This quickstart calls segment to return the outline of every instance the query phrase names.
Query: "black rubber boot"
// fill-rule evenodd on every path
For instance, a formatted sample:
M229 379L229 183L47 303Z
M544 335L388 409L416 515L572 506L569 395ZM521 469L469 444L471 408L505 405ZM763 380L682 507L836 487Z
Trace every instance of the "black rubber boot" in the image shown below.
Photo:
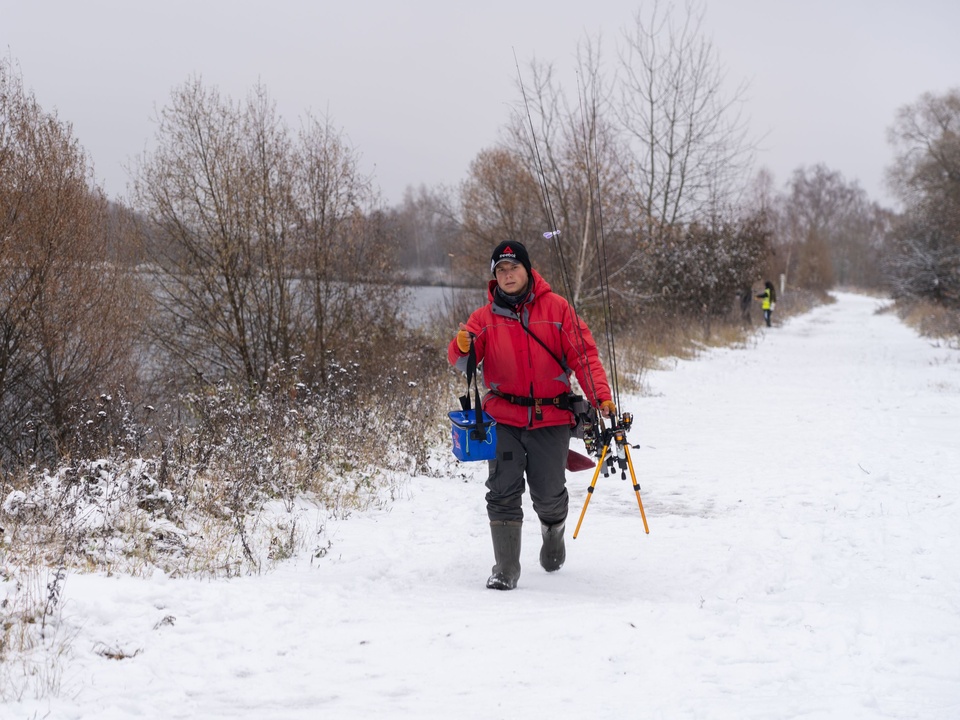
M540 565L548 572L554 572L561 568L565 560L565 547L564 540L565 520L553 525L541 524L543 542L540 554Z
M490 524L496 564L492 567L492 574L485 585L490 589L509 590L516 588L520 573L520 554L522 521L491 521Z

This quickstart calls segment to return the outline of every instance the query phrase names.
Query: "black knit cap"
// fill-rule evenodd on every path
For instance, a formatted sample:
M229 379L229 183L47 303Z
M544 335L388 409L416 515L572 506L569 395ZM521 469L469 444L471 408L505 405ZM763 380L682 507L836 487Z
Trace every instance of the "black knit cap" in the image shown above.
M491 259L491 272L495 275L495 269L497 264L502 261L510 261L521 264L526 270L528 275L532 275L532 269L527 250L522 243L515 241L503 241L493 251Z

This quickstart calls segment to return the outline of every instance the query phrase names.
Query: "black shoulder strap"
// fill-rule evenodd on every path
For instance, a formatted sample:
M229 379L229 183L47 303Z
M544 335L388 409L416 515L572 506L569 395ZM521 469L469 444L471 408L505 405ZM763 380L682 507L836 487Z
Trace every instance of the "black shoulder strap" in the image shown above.
M467 383L467 388L466 393L459 398L462 410L468 412L472 409L471 404L470 389L473 384L476 406L480 408L480 401L477 377L477 362L475 350L471 341L470 348L467 357L466 375Z
M474 399L476 411L474 418L474 422L471 426L474 439L485 436L487 427L495 422L484 422L481 398L479 391L479 382L477 374L477 361L475 349L472 342L471 343L467 358L466 374L467 378L467 389L465 394L459 398L462 410L468 413L471 409L470 387L472 383L474 390Z
M537 342L558 364L565 373L572 372L568 365L555 354L553 352L541 339L530 330L528 326L524 324L522 317L521 316L520 321L521 326L527 334Z

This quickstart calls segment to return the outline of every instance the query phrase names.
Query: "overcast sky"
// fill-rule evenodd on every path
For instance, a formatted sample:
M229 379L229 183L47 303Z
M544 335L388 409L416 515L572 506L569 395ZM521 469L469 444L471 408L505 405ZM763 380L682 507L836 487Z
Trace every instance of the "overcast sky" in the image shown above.
M387 204L399 203L407 186L456 185L465 178L471 159L496 141L516 99L517 57L522 71L532 58L553 62L558 73L576 83L573 56L579 39L600 35L611 66L622 31L633 26L640 0L486 0L482 2L415 0L0 0L0 52L17 63L25 83L45 109L73 124L74 133L93 160L98 181L111 197L126 195L130 161L150 146L155 130L155 110L167 104L172 90L195 76L238 101L260 81L292 128L306 112L329 117L361 154L365 170L373 174ZM746 111L753 136L762 140L757 164L770 168L780 189L796 168L822 163L859 183L873 199L890 204L882 178L893 156L886 135L897 108L916 101L923 92L941 93L960 85L960 2L953 0L705 0L705 33L712 41L731 83L749 82Z

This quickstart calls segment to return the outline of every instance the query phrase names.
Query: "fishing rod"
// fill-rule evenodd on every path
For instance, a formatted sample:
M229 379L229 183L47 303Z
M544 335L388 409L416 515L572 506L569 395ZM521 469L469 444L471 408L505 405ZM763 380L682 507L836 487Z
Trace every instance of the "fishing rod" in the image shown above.
M608 477L618 466L623 480L629 471L646 534L649 530L626 435L633 424L633 415L627 411L610 417L610 426L605 428L603 420L594 410L591 418L587 418L583 436L588 453L597 453L599 459L573 536L576 539L601 471ZM619 384L612 318L611 298L605 244L603 236L599 164L595 123L593 132L594 146L593 170L595 177L591 179L590 144L587 135L582 98L580 99L585 152L587 156L587 178L590 213L598 270L606 347L613 372L612 387L615 405L620 408ZM520 88L530 128L531 145L545 212L552 229L542 234L545 239L554 241L561 276L575 321L578 343L577 349L590 384L592 396L596 398L595 385L585 355L583 332L569 278L560 237L549 196L546 179L526 92L516 55L514 50ZM595 103L593 109L595 120L597 115Z
M591 134L593 138L593 163L590 162L590 141L588 134L583 100L585 91L581 91L578 75L578 98L581 110L581 122L586 160L589 202L592 210L590 216L594 224L592 229L598 266L598 273L604 321L604 332L611 365L613 390L616 406L620 409L619 376L612 313L612 306L603 221L600 181L597 121L598 115L595 96L591 110ZM599 427L602 446L597 468L593 475L573 537L577 537L601 470L608 476L614 471L614 461L619 468L622 479L626 479L626 472L629 471L645 531L649 535L649 529L640 493L640 488L630 453L630 446L626 438L633 422L633 413L622 411L619 418L612 418L610 427L604 429L601 418ZM594 175L589 175L592 166Z
M596 391L593 376L587 361L581 321L576 306L575 297L572 291L560 237L561 233L557 226L548 190L545 173L524 84L515 50L514 57L518 74L519 84L530 129L531 147L537 173L537 178L544 210L551 229L543 233L542 237L547 240L553 240L562 282L574 319L574 324L577 340L577 351L589 382L590 393L595 399ZM589 417L581 419L588 426L596 427L596 420Z
M591 211L590 216L594 224L592 233L597 264L607 355L610 360L612 372L612 381L615 404L620 408L619 376L612 315L612 306L603 223L603 207L601 199L597 122L598 114L595 96L593 100L591 117L593 121L590 125L593 139L593 164L590 160L590 151L591 145L587 130L587 121L584 108L585 90L581 90L578 72L578 97L581 113L581 127L583 135L584 152L586 157L588 199ZM590 173L591 166L594 172L592 179Z

